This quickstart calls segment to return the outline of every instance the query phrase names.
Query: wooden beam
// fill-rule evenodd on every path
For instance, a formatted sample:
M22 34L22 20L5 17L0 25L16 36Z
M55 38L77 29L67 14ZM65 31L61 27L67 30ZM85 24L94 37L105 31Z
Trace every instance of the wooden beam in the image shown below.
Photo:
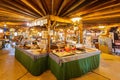
M75 4L71 7L64 13L61 15L64 16L65 15L77 7L85 1L86 0L80 0L79 2Z
M50 19L48 19L48 23L47 27L48 31L48 54L50 51L50 42L51 38L50 33L51 23Z
M64 29L64 41L66 45L67 42L67 29Z
M35 11L42 16L45 16L43 14L32 5L27 1L29 0L20 0Z
M53 28L54 30L56 22L55 20L51 26L51 28Z
M15 2L12 2L8 0L4 0L5 4L9 5L13 7L16 7L16 9L21 10L32 15L37 16L39 16L28 9L21 5Z
M83 44L83 24L81 20L79 26L78 24L79 29L79 33L80 43Z
M111 8L117 6L119 6L120 4L120 3L118 3L104 7L94 10L93 12L99 11L105 9ZM117 0L115 0L115 1L116 1Z
M25 15L31 17L35 18L36 16L30 14L19 10L13 7L7 5L1 4L0 7L1 10L3 10L14 13L19 14L25 16Z
M6 11L4 11L0 9L1 11L0 12L0 16L4 16L13 18L17 18L29 20L33 20L33 18L28 17L19 15L17 14ZM9 15L8 16L8 14L9 14Z
M52 0L52 15L54 12L54 0Z
M6 22L7 27L9 25L17 25L26 24L23 22ZM3 26L5 22L0 22L1 25Z
M105 6L103 7L107 6L112 3L112 4L117 0L111 0L106 2L105 2L96 6L89 9L88 12L91 12L89 13L93 12L98 9L102 8L104 8L100 6Z
M66 3L70 2L68 1L70 0L63 0L63 1L58 11L57 16L58 16L64 7L65 7Z
M31 20L25 19L21 18L23 19L19 18L16 18L3 16L1 17L0 15L0 21L3 21L4 23L4 20L14 21L12 20L17 21L29 21Z
M73 12L69 13L68 16L75 16L76 15L76 16L79 16L85 14L87 15L88 13L94 12L95 10L97 10L97 7L98 9L103 8L103 4L105 7L106 5L109 6L110 5L110 3L113 4L115 0L106 1L106 2L102 3L93 7L91 7L90 5L91 5L96 2L96 1L93 0L93 3L92 2L89 3L88 5L86 5L81 8ZM88 7L88 9L86 7ZM89 4L91 4L89 5ZM97 1L98 1L98 0ZM89 7L90 6L90 7ZM102 7L101 6L102 6ZM85 8L86 8L86 9Z
M0 22L27 22L27 20L15 19L4 19L6 18L2 19L1 17Z
M105 12L101 11L97 12L84 16L83 17L83 18L87 18L99 16L113 14L111 13L116 13L120 12L120 6L117 8L110 8L106 10L103 11Z
M73 22L69 19L62 18L57 16L51 15L50 16L50 20L53 21L61 22L66 23L71 23Z
M83 18L83 22L85 20L92 20L101 19L112 18L116 17L120 17L120 14L114 14L112 15L100 16L89 18Z
M47 14L43 6L43 5L40 0L36 0L36 2L38 5L42 10L45 16Z
M71 16L79 16L83 14L81 11L83 11L85 8L98 1L99 0L94 0L90 2L77 10L69 13L66 15Z

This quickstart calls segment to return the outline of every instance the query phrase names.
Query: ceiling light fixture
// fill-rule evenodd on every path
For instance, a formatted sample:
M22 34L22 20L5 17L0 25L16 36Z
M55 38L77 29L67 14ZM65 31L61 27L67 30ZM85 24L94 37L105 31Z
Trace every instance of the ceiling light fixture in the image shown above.
M78 22L83 18L80 17L76 17L71 19L73 23Z
M105 26L97 26L100 28L105 28Z

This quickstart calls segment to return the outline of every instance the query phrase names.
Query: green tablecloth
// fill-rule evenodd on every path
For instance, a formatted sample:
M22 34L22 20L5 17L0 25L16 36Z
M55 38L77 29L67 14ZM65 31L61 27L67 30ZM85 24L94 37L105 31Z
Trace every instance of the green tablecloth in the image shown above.
M56 62L53 58L49 57L48 62L49 60L49 67L52 73L56 76L57 80L69 80L71 78L77 77L82 75L88 72L94 70L92 69L96 69L99 65L100 59L100 54L98 54L88 57L72 61L63 63L60 65L57 63Z
M33 59L23 51L17 48L15 50L15 58L28 70L31 74L36 76L41 74L48 69L48 64L47 66L48 61L47 63L48 59L48 56L40 57L34 60L35 59Z
M100 52L93 52L92 54L90 53L87 54L87 52L85 55L83 54L76 56L74 54L75 58L73 56L69 57L68 55L68 59L64 57L62 60L60 57L52 57L49 53L49 57L46 55L45 57L44 55L40 56L41 55L36 56L29 54L22 50L18 48L16 48L15 51L15 56L18 61L20 61L23 66L25 66L25 67L32 75L36 75L36 76L41 74L49 68L54 75L56 76L57 80L69 80L71 78L78 77L88 72L94 70L92 69L96 69L99 65L100 59ZM73 59L77 58L76 59L76 60ZM54 55L53 53L52 55Z

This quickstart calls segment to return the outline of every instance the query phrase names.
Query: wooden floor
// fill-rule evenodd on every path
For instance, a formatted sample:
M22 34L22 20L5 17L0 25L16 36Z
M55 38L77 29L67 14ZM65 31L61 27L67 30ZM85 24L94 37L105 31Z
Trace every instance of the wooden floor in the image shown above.
M50 72L50 70L47 71L42 74L43 75L37 76L32 76L19 62L15 59L14 55L14 51L2 50L0 50L0 80L56 80L55 76ZM101 56L101 62L99 68L82 76L81 77L70 79L73 80L120 80L120 56L113 55L102 53Z

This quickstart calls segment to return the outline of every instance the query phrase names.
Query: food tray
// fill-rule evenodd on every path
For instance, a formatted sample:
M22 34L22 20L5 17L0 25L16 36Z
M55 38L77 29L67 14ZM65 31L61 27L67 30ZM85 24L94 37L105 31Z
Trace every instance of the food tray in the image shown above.
M59 57L63 57L73 55L76 53L68 52L54 52L56 53L52 53L58 56Z

